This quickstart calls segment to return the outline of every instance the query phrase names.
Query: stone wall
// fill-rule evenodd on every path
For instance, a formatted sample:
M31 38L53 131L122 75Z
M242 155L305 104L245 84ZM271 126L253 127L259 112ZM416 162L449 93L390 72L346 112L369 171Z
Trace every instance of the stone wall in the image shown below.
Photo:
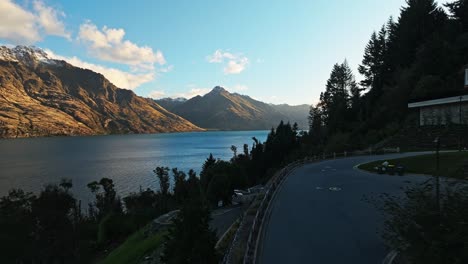
M460 104L455 104L437 105L431 106L427 106L420 108L420 122L419 120L421 126L428 126L454 124L460 124L460 117L459 113L460 109ZM461 106L462 110L462 124L468 124L468 102L463 102Z

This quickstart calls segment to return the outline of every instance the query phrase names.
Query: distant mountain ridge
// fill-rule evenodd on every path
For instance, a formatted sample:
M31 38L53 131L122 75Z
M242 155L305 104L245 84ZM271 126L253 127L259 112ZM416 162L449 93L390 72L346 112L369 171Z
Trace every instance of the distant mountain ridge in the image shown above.
M173 111L175 107L176 107L186 102L188 100L185 98L180 97L176 98L171 98L167 97L169 98L164 98L156 100L155 101L160 105L169 111Z
M235 93L231 93L219 86L217 86L204 96L197 96L187 100L176 100L167 98L156 100L158 104L190 121L198 126L208 129L227 130L257 130L270 129L277 126L280 121L294 123L298 123L300 129L306 129L308 126L307 118L309 110L309 105L290 106L285 104L281 105L268 104L254 99L248 96Z
M0 137L20 137L62 135L85 135L108 134L143 133L174 132L181 131L200 131L199 127L165 109L152 100L138 96L133 91L118 88L111 83L102 75L92 71L75 67L64 61L50 59L43 50L34 47L18 46L12 49L1 45L0 50Z

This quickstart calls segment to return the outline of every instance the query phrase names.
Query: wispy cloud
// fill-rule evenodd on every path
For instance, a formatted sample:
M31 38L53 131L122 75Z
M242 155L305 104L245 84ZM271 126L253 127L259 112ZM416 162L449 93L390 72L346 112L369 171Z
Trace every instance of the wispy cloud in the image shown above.
M245 70L247 66L249 63L249 59L243 55L241 54L235 54L225 51L218 49L213 54L206 57L207 61L210 63L225 63L224 69L223 70L225 74L238 74Z
M65 26L63 21L60 19L66 17L65 13L57 10L51 7L47 6L41 1L34 1L33 4L34 9L37 13L36 17L39 24L44 30L46 34L51 35L60 36L65 38L71 41L71 34L65 30Z
M118 87L129 89L134 89L143 84L154 80L159 73L166 73L173 70L174 65L166 65L166 61L161 51L155 50L148 46L140 46L125 38L125 30L121 28L111 28L106 26L99 28L89 20L80 25L77 41L85 47L89 55L102 61L107 66L88 62L77 57L67 57L56 54L50 50L46 50L52 58L64 60L75 66L92 70L102 74ZM42 0L24 1L25 5L20 5L11 0L0 0L0 38L9 44L16 44L29 45L40 41L50 35L59 36L72 41L71 33L66 29L64 21L66 14L62 11L49 6ZM129 71L121 69L121 67L109 66L109 63L116 63L126 65Z
M169 97L175 98L180 97L181 97L189 99L194 97L197 96L202 96L206 94L212 90L209 88L204 87L200 87L194 84L189 84L186 86L188 90L185 92L177 93Z
M154 90L152 91L148 94L148 98L149 97L153 99L159 99L165 96L165 92L164 91Z
M128 72L113 68L86 62L76 57L67 57L56 54L50 50L45 50L51 59L63 60L75 66L82 68L89 69L102 74L114 84L118 87L132 90L138 87L143 84L155 80L155 72L138 73L134 73Z
M173 97L181 97L189 99L194 97L197 96L202 96L208 93L212 89L206 88L193 88L186 92L180 93L175 94Z
M0 0L0 38L4 39L14 44L32 44L42 40L45 36L50 35L60 36L65 38L70 39L70 33L66 31L64 23L61 19L65 17L65 13L48 6L44 2L37 0L32 2L33 10L30 11L10 0Z
M146 70L154 68L154 64L164 65L166 61L161 51L154 51L150 46L140 46L128 40L124 40L125 34L125 30L121 28L109 28L105 25L101 30L89 20L80 26L78 38L86 47L90 55L104 61L113 62L128 65L133 67L136 69L142 69Z
M174 68L174 66L173 65L169 65L169 66L159 68L159 70L158 71L162 73L164 73L171 72Z

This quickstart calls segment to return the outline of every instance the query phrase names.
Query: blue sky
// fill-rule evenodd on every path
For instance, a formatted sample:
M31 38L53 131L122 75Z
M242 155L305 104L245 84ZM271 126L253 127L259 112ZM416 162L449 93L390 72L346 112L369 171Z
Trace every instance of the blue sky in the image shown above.
M359 79L356 69L361 60L364 48L372 32L378 29L392 15L397 18L401 6L405 5L405 0L292 0L286 1L262 0L212 1L168 0L164 1L150 0L129 1L119 0L107 1L11 0L0 0L0 43L7 44L35 45L47 50L52 57L68 60L72 64L101 72L119 87L132 89L138 95L155 97L183 96L187 97L205 93L218 84L225 87L230 91L245 94L270 103L309 104L317 102L319 94L323 90L333 64L347 59Z

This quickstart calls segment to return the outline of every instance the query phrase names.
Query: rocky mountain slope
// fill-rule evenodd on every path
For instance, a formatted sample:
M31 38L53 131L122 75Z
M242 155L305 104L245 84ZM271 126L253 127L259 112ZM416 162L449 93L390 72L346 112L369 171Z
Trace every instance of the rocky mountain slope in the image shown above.
M309 127L308 118L310 109L310 105L305 104L299 105L278 104L280 105L269 105L271 106L277 111L282 113L287 116L292 123L296 122L298 125L300 129L308 129Z
M62 135L82 135L136 133L151 133L201 130L200 128L179 116L168 111L150 99L139 97L129 90L117 88L102 75L92 71L75 67L63 61L49 59L45 51L32 47L18 46L14 48L2 47L0 49L0 137L20 137Z
M303 129L307 127L307 118L309 109L308 105L293 106L285 105L273 105L264 103L253 99L247 96L234 93L230 93L221 87L215 87L212 91L203 96L197 96L186 101L179 99L161 99L156 101L167 109L185 118L198 126L208 129L231 130L253 130L270 129L277 126L281 120L292 123L297 122L299 127Z

